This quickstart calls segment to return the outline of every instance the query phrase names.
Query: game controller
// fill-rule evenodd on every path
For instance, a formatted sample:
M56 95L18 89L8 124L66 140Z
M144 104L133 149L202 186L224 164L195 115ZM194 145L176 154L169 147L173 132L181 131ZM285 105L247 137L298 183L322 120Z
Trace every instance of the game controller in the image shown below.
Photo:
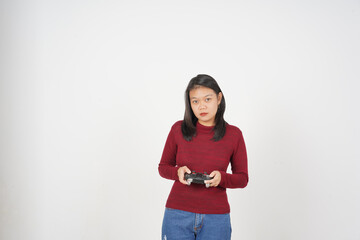
M200 173L197 173L194 171L193 170L191 174L185 173L184 177L187 182L188 186L189 185L192 183L201 184L206 184L205 185L207 189L210 186L209 183L205 183L205 180L210 180L214 178L212 177L210 177L205 171L204 174Z

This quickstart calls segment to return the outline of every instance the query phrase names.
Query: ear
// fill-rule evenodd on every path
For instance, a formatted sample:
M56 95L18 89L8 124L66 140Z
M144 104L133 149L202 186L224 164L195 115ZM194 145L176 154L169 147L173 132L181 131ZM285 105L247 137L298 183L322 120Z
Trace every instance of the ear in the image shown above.
M222 99L222 92L219 92L218 97L218 104L220 104Z

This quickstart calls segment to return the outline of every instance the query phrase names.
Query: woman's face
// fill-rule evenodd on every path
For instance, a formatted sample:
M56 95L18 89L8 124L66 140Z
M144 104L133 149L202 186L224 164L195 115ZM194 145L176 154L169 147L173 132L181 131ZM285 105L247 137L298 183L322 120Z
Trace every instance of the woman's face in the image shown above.
M215 91L210 88L205 87L200 85L200 87L193 89L189 92L191 107L200 124L207 126L215 126L215 116L217 112L218 106L221 102L222 94L220 91L217 97Z

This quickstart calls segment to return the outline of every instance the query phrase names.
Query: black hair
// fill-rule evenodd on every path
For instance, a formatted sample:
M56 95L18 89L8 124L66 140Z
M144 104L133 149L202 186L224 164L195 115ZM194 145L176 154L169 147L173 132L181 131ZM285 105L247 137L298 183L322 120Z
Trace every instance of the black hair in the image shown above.
M222 139L225 134L226 130L226 122L223 117L225 110L225 99L223 94L220 88L215 79L208 75L204 74L198 74L197 76L191 79L186 89L185 94L185 109L184 120L181 127L182 132L183 136L186 141L191 141L196 135L196 125L198 120L193 112L191 107L190 98L189 94L191 90L203 86L212 89L216 93L217 97L221 91L222 95L222 98L215 116L215 125L213 129L214 135L211 140L218 141Z

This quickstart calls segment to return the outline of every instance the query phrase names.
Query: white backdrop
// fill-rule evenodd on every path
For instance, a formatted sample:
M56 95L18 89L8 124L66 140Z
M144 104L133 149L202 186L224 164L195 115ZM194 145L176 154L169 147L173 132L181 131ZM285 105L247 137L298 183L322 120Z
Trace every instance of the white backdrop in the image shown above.
M360 204L359 103L360 1L330 1L203 1L95 1L76 0L68 1L14 0L0 3L0 78L0 148L0 240L72 240L159 239L164 207L172 182L160 177L157 169L168 132L174 122L183 118L185 89L190 79L200 73L210 74L218 81L227 102L225 120L242 129L248 153L250 182L245 189L228 190L234 239L263 240L302 240L307 239L360 240Z

